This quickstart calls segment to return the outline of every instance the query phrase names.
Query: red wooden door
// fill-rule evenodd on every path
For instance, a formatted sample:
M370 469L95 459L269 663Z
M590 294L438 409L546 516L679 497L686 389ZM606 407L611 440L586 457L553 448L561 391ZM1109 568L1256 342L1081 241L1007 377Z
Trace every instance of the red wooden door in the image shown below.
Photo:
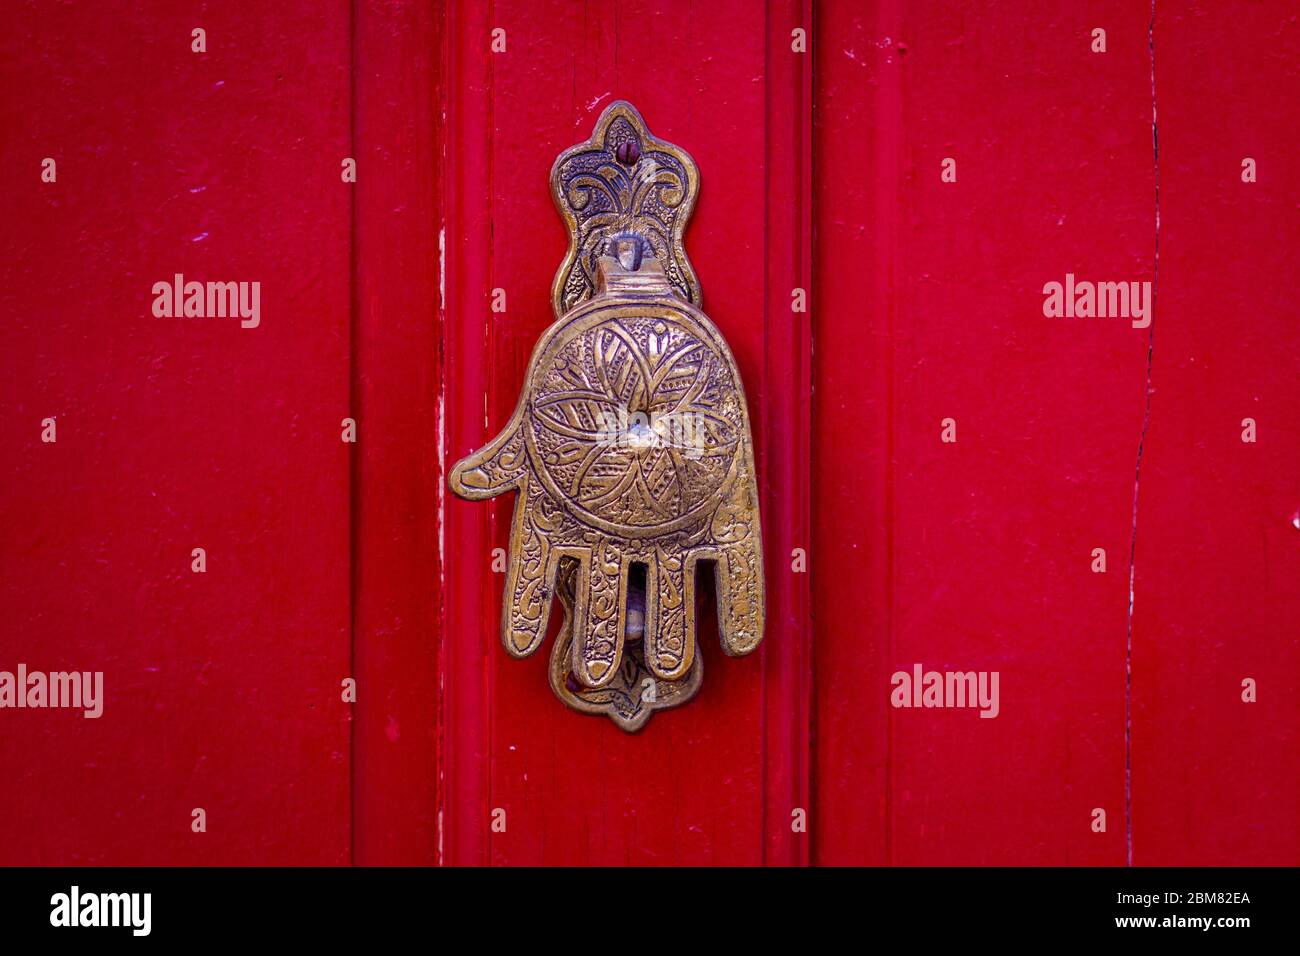
M232 4L209 9L159 0L129 9L31 4L14 9L0 38L3 357L0 668L103 671L104 716L0 708L0 863L945 864L1294 863L1300 858L1296 582L1300 577L1295 311L1297 30L1288 4L1046 4L1032 11L849 0ZM754 656L724 659L709 624L699 643L709 672L698 698L628 736L608 720L567 711L549 691L545 654L511 660L497 638L510 502L464 503L447 493L446 472L507 422L535 339L551 323L550 286L566 237L547 190L550 165L617 98L634 102L654 133L691 152L701 171L701 196L685 238L711 316L733 349L751 406L766 551L767 637ZM1046 318L1041 289L1069 272L1085 279L1153 282L1154 322ZM892 675L914 668L1000 674L999 714L891 707ZM259 281L261 323L151 314L151 285L179 273L200 281Z

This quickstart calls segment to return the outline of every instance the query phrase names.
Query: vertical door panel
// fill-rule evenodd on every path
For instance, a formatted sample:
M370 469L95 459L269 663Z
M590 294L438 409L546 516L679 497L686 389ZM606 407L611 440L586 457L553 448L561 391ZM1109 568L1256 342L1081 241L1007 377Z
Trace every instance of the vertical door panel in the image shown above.
M359 165L354 197L353 387L350 401L362 431L353 464L354 645L353 666L359 688L353 732L354 861L360 864L427 865L437 860L442 567L441 504L444 493L440 441L443 386L438 315L440 200L437 181L443 160L436 135L441 76L440 13L431 3L355 4L353 30L353 152Z
M1071 273L1096 279L1151 279L1154 217L1146 15L1116 3L1089 15L1109 28L1111 50L1103 57L1089 52L1089 22L1046 13L1030 17L896 3L860 5L829 2L818 7L818 217L816 318L814 619L817 686L817 861L923 864L1066 864L1123 862L1125 654L1133 479L1145 388L1146 336L1123 320L1050 320L1043 315L1042 285ZM982 720L975 710L897 709L888 706L892 673L924 670L1000 672L1000 713ZM1107 833L1093 833L1091 812L1100 806L1109 814ZM1106 549L1107 573L1091 573L1093 548ZM956 182L941 181L942 162L956 160ZM956 442L942 442L944 419L954 420Z
M348 446L340 442L340 422L349 412L349 196L339 168L349 149L349 23L347 7L278 3L253 17L228 5L9 5L0 43L5 95L0 101L3 241L0 454L7 470L0 519L1 669L103 671L104 705L98 720L65 710L6 710L0 718L0 847L8 864L319 864L348 862L350 845L348 712L339 684L350 672ZM189 281L260 282L260 326L241 329L239 318L155 317L153 285L179 274ZM42 418L56 418L57 443L41 443ZM56 159L57 182L40 181L42 158ZM191 52L193 28L206 29L207 53ZM194 548L206 550L206 573L191 571ZM192 832L193 809L206 811L206 833Z
M1292 98L1259 95L1295 87L1295 22L1285 4L1147 11L1120 4L1009 14L890 3L859 5L826 1L818 10L818 209L815 408L816 856L817 862L1251 864L1293 863L1296 855L1296 507L1295 296L1287 259L1296 242ZM1000 670L1001 714L990 721L965 711L892 709L885 703L892 673L920 663L929 670ZM1156 288L1154 328L1134 330L1125 319L1048 319L1040 312L1043 285L1069 273L1090 281L1152 280ZM1257 160L1258 183L1241 182L1243 158ZM957 182L940 181L943 158L956 159ZM955 419L957 442L940 442L942 419ZM1106 53L1091 52L1092 30L1106 29ZM1258 441L1242 442L1243 418L1256 419ZM1244 679L1257 681L1258 703L1242 701ZM1093 548L1106 550L1107 571L1093 574ZM1105 833L1092 829L1094 810L1106 811Z
M1159 7L1154 30L1160 161L1161 228L1150 418L1139 493L1134 622L1133 808L1134 862L1189 865L1294 864L1300 852L1295 810L1300 798L1300 643L1296 593L1300 575L1300 482L1300 406L1297 395L1295 251L1300 240L1295 133L1300 114L1296 96L1300 41L1292 5L1277 3L1224 7L1200 2L1187 9ZM1242 161L1256 161L1257 182L1242 182ZM1243 680L1256 681L1257 702L1243 702ZM1257 441L1242 442L1245 418L1256 421Z
M449 154L446 324L448 455L453 461L492 437L512 414L532 345L552 320L548 289L565 248L565 231L549 197L548 172L559 151L587 137L601 110L616 98L634 102L654 133L692 152L702 173L701 195L685 241L703 287L705 310L725 334L737 358L754 420L765 534L769 615L765 646L751 658L724 659L713 632L700 635L707 676L698 698L680 709L658 713L638 735L626 735L607 720L570 712L553 697L546 677L547 646L525 662L506 657L498 638L503 575L491 573L492 548L506 548L511 501L447 502L447 861L454 863L788 863L807 858L806 837L790 832L791 811L806 804L806 575L791 575L789 550L805 541L807 502L807 336L789 306L807 244L807 66L790 51L790 30L802 24L799 4L774 4L766 16L754 3L552 5L508 2L485 9L452 6L448 21L447 133ZM488 304L493 288L506 290L507 312L492 314ZM506 53L490 54L491 29L505 29ZM505 831L489 831L490 814L505 811Z

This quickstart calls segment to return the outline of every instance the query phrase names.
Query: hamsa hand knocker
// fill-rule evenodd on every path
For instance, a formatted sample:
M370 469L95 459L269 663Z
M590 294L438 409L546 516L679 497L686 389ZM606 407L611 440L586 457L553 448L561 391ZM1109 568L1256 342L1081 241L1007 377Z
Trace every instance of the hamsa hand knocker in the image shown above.
M726 342L700 309L701 291L681 239L700 184L697 167L685 150L651 136L638 112L627 102L615 102L603 112L590 139L560 154L551 170L551 192L569 231L569 247L551 288L556 321L543 333L532 354L520 399L509 423L494 441L457 463L449 479L455 494L475 501L517 491L503 601L502 640L511 656L526 657L543 643L553 597L558 593L566 616L549 665L551 687L566 704L583 712L607 715L627 731L641 728L653 711L687 702L701 686L702 662L696 651L696 575L702 562L713 568L722 649L731 656L752 652L764 636L764 590L760 525L750 423L739 371Z

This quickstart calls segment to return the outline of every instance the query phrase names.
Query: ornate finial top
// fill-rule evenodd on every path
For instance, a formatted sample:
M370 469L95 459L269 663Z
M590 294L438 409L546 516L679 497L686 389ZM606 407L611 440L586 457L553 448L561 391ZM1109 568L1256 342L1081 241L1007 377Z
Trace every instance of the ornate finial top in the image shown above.
M610 241L634 235L644 240L644 250L659 260L673 292L699 309L701 302L700 287L681 240L698 193L699 175L693 159L684 150L651 135L638 111L626 101L615 101L602 112L590 139L562 152L551 169L551 192L569 232L569 247L552 286L552 305L557 318L597 293L598 265L601 256L614 254L608 248Z

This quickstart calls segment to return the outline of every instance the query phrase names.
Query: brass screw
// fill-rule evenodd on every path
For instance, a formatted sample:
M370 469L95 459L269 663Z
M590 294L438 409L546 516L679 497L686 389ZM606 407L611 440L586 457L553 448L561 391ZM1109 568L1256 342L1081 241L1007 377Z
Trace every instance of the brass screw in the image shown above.
M640 150L639 145L636 140L630 139L621 143L616 147L615 156L620 163L626 166L630 167L636 164L640 156Z

